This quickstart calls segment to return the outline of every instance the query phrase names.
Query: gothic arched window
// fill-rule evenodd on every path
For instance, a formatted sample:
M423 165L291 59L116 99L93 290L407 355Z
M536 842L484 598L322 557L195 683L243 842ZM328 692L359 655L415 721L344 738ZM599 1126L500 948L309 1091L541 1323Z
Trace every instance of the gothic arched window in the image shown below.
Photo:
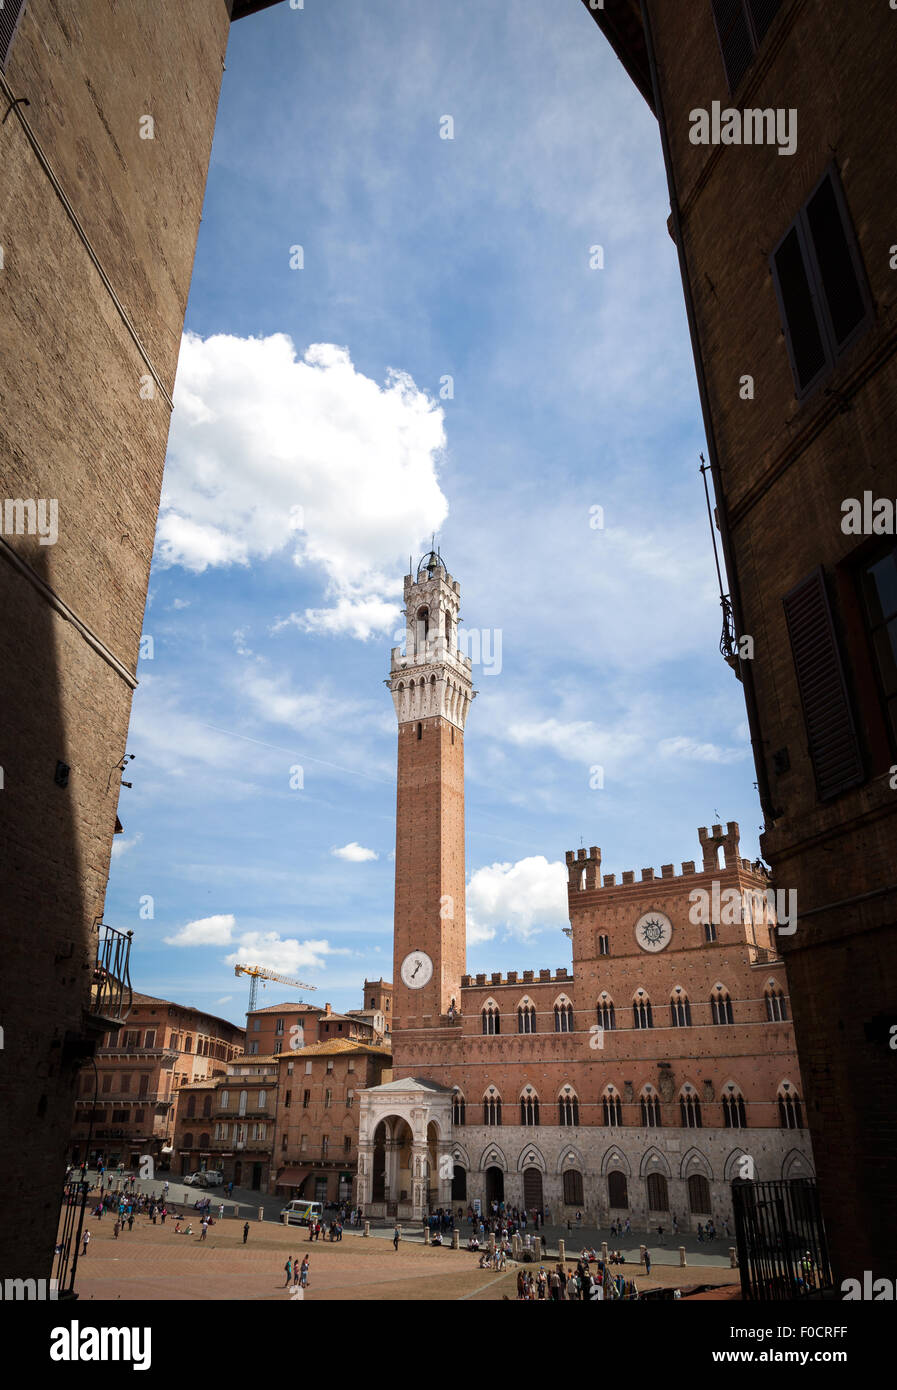
M647 1029L653 1027L653 1017L652 1008L649 997L643 990L639 990L633 1002L634 1029Z
M539 1117L539 1101L534 1092L521 1094L520 1101L520 1124L526 1126L538 1126L540 1122Z
M536 1010L529 998L522 1000L517 1010L518 1034L530 1034L536 1032Z
M686 1087L680 1095L680 1103L681 1123L683 1128L702 1128L701 1104L696 1093L691 1087Z
M718 985L714 988L711 998L711 1021L715 1024L731 1024L734 1020L732 1002L728 992L722 985Z
M691 1026L692 1021L691 1017L690 1002L684 990L677 988L671 996L671 1021L673 1027L686 1027Z
M502 1126L502 1105L500 1096L493 1086L484 1096L483 1103L483 1123L487 1126Z
M482 1009L482 1030L483 1034L494 1035L500 1035L500 1012L498 1008L494 1003L491 1002Z
M567 1086L558 1098L558 1123L563 1126L579 1126L579 1104L577 1095Z
M608 1087L602 1098L603 1122L606 1126L622 1126L622 1106L620 1097L613 1087Z
M452 1124L462 1126L465 1124L466 1116L466 1103L463 1095L459 1090L455 1090L452 1097Z
M658 1094L650 1087L645 1087L640 1098L642 1126L655 1128L661 1126L661 1103Z
M724 1128L746 1128L746 1114L744 1098L737 1088L727 1089L722 1098Z
M776 986L773 981L765 992L765 998L767 1013L768 1021L786 1021L788 1017L787 1002L783 991Z
M597 1005L597 1021L599 1026L609 1031L616 1028L615 1008L612 1000L606 992L601 995Z
M780 1127L786 1129L797 1129L802 1128L802 1108L799 1096L790 1083L783 1082L779 1089L778 1098L778 1106Z
M564 996L554 1004L554 1029L556 1033L563 1032L572 1032L574 1028L574 1011L572 1005Z
M563 1184L564 1204L568 1206L584 1206L583 1189L583 1180L582 1175L578 1170L568 1169L563 1173Z

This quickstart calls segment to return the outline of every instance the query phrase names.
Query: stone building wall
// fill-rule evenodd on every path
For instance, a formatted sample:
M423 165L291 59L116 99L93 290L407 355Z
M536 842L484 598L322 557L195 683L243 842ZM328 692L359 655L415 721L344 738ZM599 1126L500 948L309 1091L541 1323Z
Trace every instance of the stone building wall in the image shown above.
M0 858L3 864L4 974L16 985L4 999L0 1108L14 1143L5 1147L3 1189L15 1198L20 1220L0 1238L0 1274L21 1277L49 1276L74 1099L83 1005L88 1001L116 818L120 776L112 771L125 749L169 422L169 408L210 152L229 23L225 0L165 0L150 6L139 0L29 0L12 45L3 78L15 96L29 98L0 126L0 363L0 464L5 498L57 503L56 543L41 546L39 535L14 532L0 536L0 768ZM143 357L21 124L22 115L58 180L146 353ZM145 115L154 120L154 139L141 139Z

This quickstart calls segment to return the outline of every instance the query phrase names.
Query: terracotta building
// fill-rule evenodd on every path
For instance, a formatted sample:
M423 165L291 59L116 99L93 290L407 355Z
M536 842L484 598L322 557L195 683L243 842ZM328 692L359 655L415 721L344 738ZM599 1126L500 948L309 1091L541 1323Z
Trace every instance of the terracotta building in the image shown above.
M0 13L0 308L2 519L0 530L0 852L5 974L15 985L4 1002L0 1110L14 1142L15 1169L2 1171L3 1190L14 1196L18 1215L0 1234L0 1276L49 1277L80 1062L127 1014L129 939L101 925L140 642L177 360L231 18L263 7L258 0L158 0L6 0Z
M407 632L405 651L393 650L390 682L399 723L394 968L393 1080L360 1095L358 1199L372 1214L416 1218L429 1206L498 1200L545 1210L561 1220L578 1208L604 1224L615 1215L654 1225L731 1219L730 1184L733 1178L810 1177L814 1171L793 1034L786 969L779 955L767 874L740 856L738 824L699 830L702 862L651 869L602 877L600 849L567 853L572 967L468 976L465 963L463 733L470 698L470 674L452 640L460 588L433 553L405 581Z
M343 1038L353 1041L375 1041L374 1010L371 1017L364 1016L360 1010L342 1014L334 1012L329 1002L319 1007L299 1002L288 1002L257 1009L247 1015L246 1050L248 1054L273 1055L330 1038Z
M181 1175L212 1169L220 1169L226 1182L255 1190L267 1190L270 1174L279 1072L279 1057L245 1054L229 1062L224 1075L182 1087L178 1098L174 1129L173 1171Z
M244 1033L238 1026L190 1007L135 993L125 1029L105 1036L95 1054L96 1069L89 1065L81 1071L71 1143L71 1162L87 1161L92 1167L100 1157L110 1167L122 1163L135 1170L146 1155L158 1166L168 1168L173 1150L174 1114L180 1087L225 1074L227 1062L243 1051Z
M798 928L781 942L791 980L794 1022L835 1280L885 1268L897 1243L897 1210L893 1182L894 1031L897 1020L897 548L895 540L897 405L897 285L892 190L897 184L897 150L890 121L897 70L893 6L833 6L820 0L706 0L685 7L662 0L609 0L590 11L657 118L701 400L731 602L721 645L743 683L765 825L761 846L779 888L797 892Z

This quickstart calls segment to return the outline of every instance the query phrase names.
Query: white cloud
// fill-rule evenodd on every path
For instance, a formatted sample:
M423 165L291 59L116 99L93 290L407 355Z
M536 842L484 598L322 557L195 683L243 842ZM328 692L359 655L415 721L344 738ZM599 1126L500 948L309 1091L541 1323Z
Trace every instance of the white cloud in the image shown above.
M233 999L233 995L228 995L222 997L215 1001L216 1006L220 1006L225 1004L229 1002Z
M164 937L165 943L173 946L184 947L229 944L237 921L232 914L219 914L187 923L176 935Z
M355 370L347 350L330 344L313 344L299 361L293 342L282 332L262 339L215 335L205 340L189 332L183 339L178 368L173 419L157 536L157 562L201 572L209 567L251 563L291 546L297 564L319 566L332 606L287 618L318 632L349 632L362 638L396 624L395 570L409 543L439 529L449 510L437 478L436 463L445 444L443 409L404 373L391 369L383 386Z
M664 739L658 745L658 750L662 757L671 759L678 758L694 761L721 764L731 763L744 759L749 751L745 748L724 748L712 743L704 743L682 736Z
M628 734L620 729L609 731L600 729L590 721L566 721L550 718L511 722L506 731L506 738L519 746L532 748L547 747L566 760L586 764L596 762L602 765L634 753L641 747L642 739L637 735Z
M378 853L370 849L362 847L356 842L351 842L344 846L332 849L330 854L347 862L357 863L379 859Z
M139 831L134 837L129 840L116 837L113 841L111 853L112 858L119 858L140 843L142 835Z
M256 964L279 973L294 976L303 969L323 969L329 955L351 955L349 948L333 948L326 939L319 939L300 941L295 938L283 938L276 932L245 932L239 939L237 950L225 958L225 963L232 966L238 963Z
M507 928L507 934L525 939L543 927L567 925L567 870L562 862L550 862L543 856L532 856L513 863L497 863L477 869L471 876L467 889L468 941L473 943L493 939L496 928Z

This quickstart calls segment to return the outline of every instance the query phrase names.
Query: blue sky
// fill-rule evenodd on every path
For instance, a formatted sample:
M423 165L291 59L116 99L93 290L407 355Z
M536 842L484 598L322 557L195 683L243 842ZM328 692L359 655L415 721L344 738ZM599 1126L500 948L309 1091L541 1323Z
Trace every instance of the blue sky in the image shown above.
M738 819L744 855L757 856L759 815L741 688L718 654L720 612L698 459L703 437L656 124L579 0L457 0L445 7L408 0L307 0L303 10L283 5L233 25L185 328L145 632L128 744L130 763L107 898L106 921L136 933L131 975L138 988L243 1021L248 987L233 977L233 960L255 960L319 986L314 1001L357 1007L364 975L391 977L396 729L386 678L409 553L416 563L433 533L462 588L462 625L501 643L501 662L479 663L466 737L469 970L567 966L563 853L598 843L607 873L698 857L696 826ZM275 1004L295 992L270 985L261 1001Z

